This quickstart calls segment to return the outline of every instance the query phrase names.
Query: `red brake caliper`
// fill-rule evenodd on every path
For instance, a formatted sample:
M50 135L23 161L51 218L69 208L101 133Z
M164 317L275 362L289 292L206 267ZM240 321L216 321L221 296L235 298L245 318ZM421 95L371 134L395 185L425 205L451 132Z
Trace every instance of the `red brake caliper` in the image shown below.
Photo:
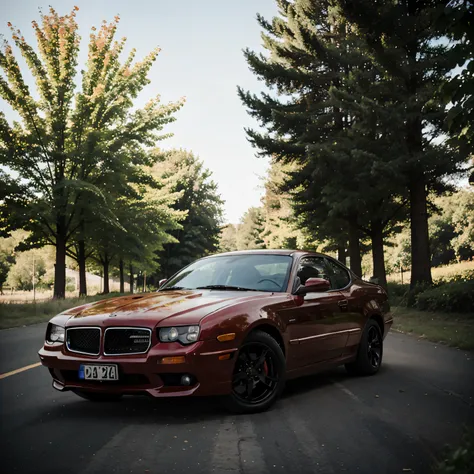
M267 376L268 374L268 366L266 360L264 362L264 371Z

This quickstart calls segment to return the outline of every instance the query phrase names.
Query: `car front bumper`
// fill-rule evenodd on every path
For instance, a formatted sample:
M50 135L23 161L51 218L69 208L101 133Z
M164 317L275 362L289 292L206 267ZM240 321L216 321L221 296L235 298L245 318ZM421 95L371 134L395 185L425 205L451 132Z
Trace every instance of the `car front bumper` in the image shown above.
M44 345L38 353L42 364L48 368L53 379L53 387L61 391L70 390L78 390L108 393L139 394L148 394L154 397L160 397L224 395L231 393L231 381L237 350L232 342L220 343L216 341L200 341L189 346L183 346L178 343L158 344L151 348L147 354L119 356L89 356L68 352L62 344ZM119 381L87 381L79 379L79 369L81 364L96 365L117 364L119 376ZM163 363L163 357L185 357L184 363ZM181 375L191 375L191 385L180 385Z

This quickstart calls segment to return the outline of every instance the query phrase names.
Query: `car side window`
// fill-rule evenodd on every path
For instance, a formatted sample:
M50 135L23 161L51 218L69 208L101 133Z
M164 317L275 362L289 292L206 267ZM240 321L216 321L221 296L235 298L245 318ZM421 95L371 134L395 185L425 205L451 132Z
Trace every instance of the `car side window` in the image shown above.
M327 258L326 262L329 269L329 280L331 284L331 289L340 289L346 287L350 282L350 276L347 270L342 267L335 262Z
M323 278L329 281L329 276L328 271L323 258L321 257L305 257L300 261L297 273L297 277L300 281L303 286L308 278Z

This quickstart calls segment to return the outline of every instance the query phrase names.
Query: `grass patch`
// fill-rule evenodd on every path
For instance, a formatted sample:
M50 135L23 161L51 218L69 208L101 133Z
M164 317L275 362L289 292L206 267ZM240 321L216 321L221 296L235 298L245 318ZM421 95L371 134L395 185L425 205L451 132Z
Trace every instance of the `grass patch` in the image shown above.
M474 260L470 260L437 267L432 267L431 272L433 280L450 280L457 275L467 272L474 271ZM395 272L387 276L389 282L401 283L402 279L400 272ZM403 272L403 280L404 284L410 283L411 272L408 270Z
M434 342L441 342L453 347L470 350L474 350L474 315L459 313L428 312L400 306L393 306L392 311L394 318L393 328L402 332L416 335L427 339Z
M448 448L444 453L443 460L439 462L435 469L435 474L472 474L474 471L474 431L471 426L471 429L465 429L465 433L461 441L461 444L457 447Z
M54 316L70 308L91 302L123 295L119 293L111 293L107 295L96 295L84 297L71 298L60 300L51 300L34 303L25 303L21 304L9 303L0 303L0 329L16 327L38 323L47 321Z

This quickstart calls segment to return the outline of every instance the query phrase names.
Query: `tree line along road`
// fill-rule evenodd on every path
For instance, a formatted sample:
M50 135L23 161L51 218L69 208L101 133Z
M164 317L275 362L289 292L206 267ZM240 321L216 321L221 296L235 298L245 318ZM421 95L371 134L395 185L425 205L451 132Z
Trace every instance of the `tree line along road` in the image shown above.
M0 368L2 472L17 473L182 473L274 473L398 473L402 472L429 473L446 443L458 444L464 425L474 426L474 354L438 345L396 333L389 334L386 340L383 368L377 376L362 378L350 377L341 369L293 381L288 384L281 400L270 411L255 415L235 416L223 411L216 399L151 399L144 397L126 397L119 403L94 404L80 399L71 393L62 394L52 389L49 375L44 367L34 366L21 372L8 373L38 363L37 352L43 341L45 324L0 331Z

